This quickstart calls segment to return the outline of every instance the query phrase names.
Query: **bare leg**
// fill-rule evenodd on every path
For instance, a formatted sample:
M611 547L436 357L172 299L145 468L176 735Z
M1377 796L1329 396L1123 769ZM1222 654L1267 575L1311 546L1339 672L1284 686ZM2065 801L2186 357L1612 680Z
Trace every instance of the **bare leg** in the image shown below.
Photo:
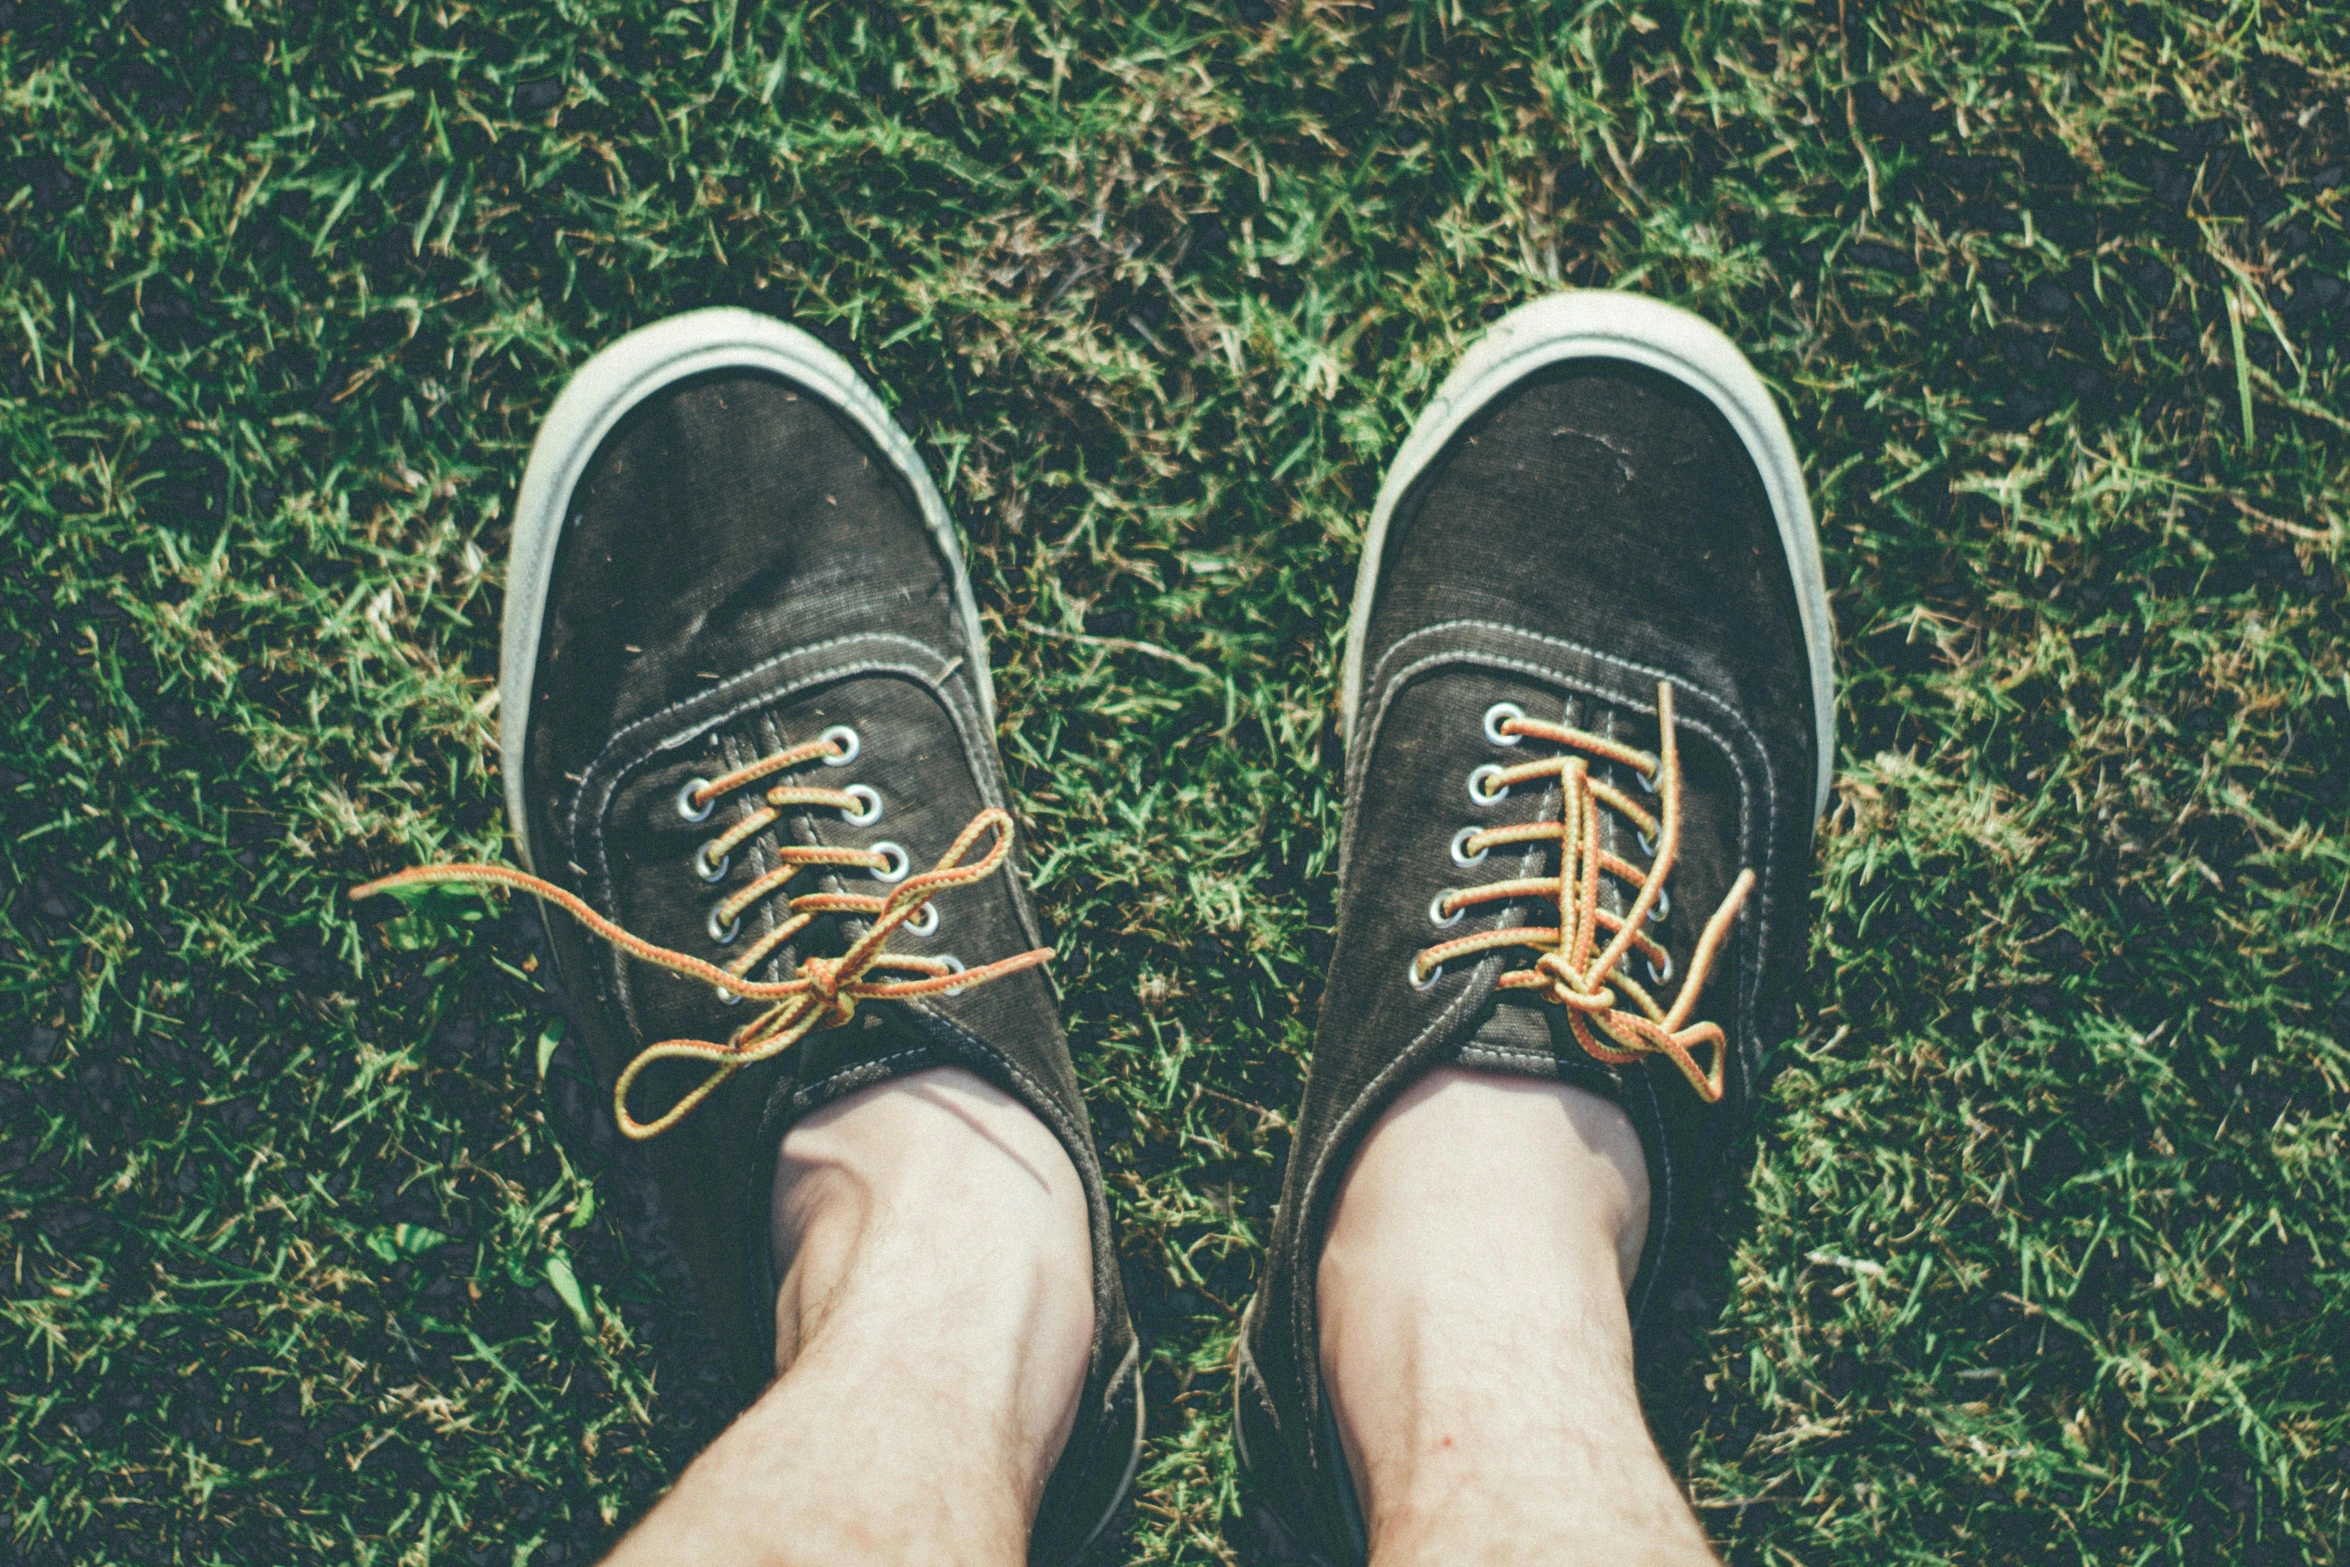
M1323 1369L1372 1543L1373 1567L1507 1563L1708 1564L1716 1561L1644 1425L1635 1390L1625 1290L1636 1269L1647 1220L1648 1182L1635 1131L1616 1107L1583 1091L1526 1079L1446 1069L1418 1082L1372 1129L1343 1186L1317 1273Z
M1071 1429L1090 1350L1093 1314L1088 1220L1080 1180L1058 1140L1023 1106L962 1070L937 1069L878 1086L811 1115L785 1137L776 1177L774 1242L779 1272L777 1382L687 1470L673 1490L607 1560L619 1567L880 1563L1023 1563L1035 1504Z

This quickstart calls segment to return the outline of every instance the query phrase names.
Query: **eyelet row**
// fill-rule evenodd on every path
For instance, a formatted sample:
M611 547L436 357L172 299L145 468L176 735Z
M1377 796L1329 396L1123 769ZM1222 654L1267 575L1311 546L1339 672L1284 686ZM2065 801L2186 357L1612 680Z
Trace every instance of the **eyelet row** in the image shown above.
M1497 746L1517 747L1524 737L1504 731L1503 724L1527 718L1522 706L1505 701L1492 704L1483 715L1482 728L1486 741ZM1505 769L1498 763L1485 763L1470 772L1467 785L1469 797L1478 808L1489 808L1508 797L1508 786L1494 786L1494 781ZM1489 847L1470 852L1469 845L1483 830L1469 825L1455 834L1448 849L1454 865L1465 868L1480 864L1491 852ZM1451 929L1467 917L1465 905L1446 913L1445 905L1460 889L1447 888L1432 899L1427 913L1434 928ZM1444 970L1441 962L1423 972L1416 956L1410 964L1409 981L1416 992L1431 989ZM1661 923L1668 917L1671 905L1669 892L1661 888L1646 917L1650 923ZM1661 973L1652 961L1646 964L1652 984L1669 983L1675 971L1669 952ZM1651 773L1637 773L1637 779L1644 792L1655 795L1660 785ZM1643 852L1654 858L1656 843L1645 833L1635 833Z
M700 799L711 780L697 776L684 782L676 796L675 807L682 820L697 824L708 820L718 807L716 798ZM871 851L883 856L886 864L867 873L875 880L889 885L904 881L911 871L911 857L901 844L884 839L871 845ZM871 826L881 821L885 805L877 789L858 782L843 790L859 803L856 810L843 810L843 821L850 825ZM835 725L824 730L819 738L838 747L838 754L821 757L824 766L839 767L855 762L862 750L861 735L849 725ZM712 855L718 841L712 838L698 846L691 861L696 874L708 885L723 882L731 869L731 853ZM726 948L739 938L744 924L740 914L722 927L717 906L710 911L705 930L713 944ZM914 935L928 937L940 928L941 918L934 904L926 903L903 927ZM742 999L721 987L716 993L729 1006ZM957 972L963 967L952 958ZM946 993L961 994L959 987Z
M1489 744L1514 748L1522 743L1522 736L1504 732L1503 724L1527 717L1522 707L1510 702L1497 702L1485 711L1481 728ZM1468 778L1467 788L1471 803L1483 810L1508 798L1508 786L1495 786L1493 781L1505 770L1498 764L1488 763L1473 769ZM1482 863L1490 854L1490 847L1470 851L1469 844L1483 830L1469 825L1455 834L1449 845L1449 856L1456 866L1466 868ZM1438 893L1428 907L1429 920L1436 929L1449 929L1461 923L1468 913L1465 905L1445 913L1445 905L1460 889L1448 888ZM1443 964L1437 964L1423 973L1416 958L1411 965L1410 980L1414 990L1427 991L1442 976Z
M867 875L887 885L901 882L910 874L911 862L907 851L894 841L884 840L871 845L872 851L883 855L889 863L882 868L869 870ZM724 878L731 856L721 858L713 871L706 858L706 852L710 845L706 843L696 857L696 869L705 881L715 882ZM928 915L927 921L909 918L905 927L917 935L928 935L937 929L939 916L934 905L925 902L918 914ZM717 923L717 911L713 908L708 927L713 940L720 946L729 945L741 928L739 916L721 937Z
M1510 720L1522 720L1527 716L1521 706L1500 701L1488 708L1481 723L1486 740L1496 746L1517 747L1523 737L1505 732L1501 726ZM1493 787L1493 780L1504 770L1499 764L1487 763L1475 768L1468 777L1467 788L1471 803L1480 809L1489 808L1508 797L1507 786ZM1468 825L1456 833L1449 844L1449 854L1453 864L1464 869L1482 863L1491 853L1490 847L1470 851L1469 844L1483 829ZM1467 917L1465 905L1446 913L1445 905L1460 889L1447 888L1439 892L1428 905L1428 921L1437 929L1452 929ZM1444 973L1441 962L1423 971L1416 956L1409 966L1408 979L1414 991L1427 992Z

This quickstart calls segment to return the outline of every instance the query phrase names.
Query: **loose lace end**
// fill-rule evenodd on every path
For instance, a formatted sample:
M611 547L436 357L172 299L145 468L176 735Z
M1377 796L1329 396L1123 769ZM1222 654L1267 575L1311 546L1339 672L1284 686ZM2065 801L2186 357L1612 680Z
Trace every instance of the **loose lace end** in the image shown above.
M860 1001L916 999L983 984L1048 962L1055 954L1046 946L968 969L939 958L885 951L887 941L938 893L982 880L1000 870L1010 853L1013 823L1008 811L990 806L977 814L931 869L904 877L885 898L858 901L856 912L870 914L868 929L837 958L807 957L787 981L762 982L633 935L564 888L509 866L467 863L412 868L364 883L349 894L355 901L406 888L443 884L503 886L532 894L569 914L590 932L637 960L769 1007L722 1043L681 1038L653 1044L628 1063L614 1087L614 1112L620 1132L635 1141L653 1138L674 1127L739 1071L781 1054L810 1033L850 1022ZM654 1061L687 1059L707 1066L708 1074L665 1112L650 1122L635 1119L627 1102L638 1076ZM990 834L994 840L974 859L972 853ZM827 895L813 894L803 901L823 902Z

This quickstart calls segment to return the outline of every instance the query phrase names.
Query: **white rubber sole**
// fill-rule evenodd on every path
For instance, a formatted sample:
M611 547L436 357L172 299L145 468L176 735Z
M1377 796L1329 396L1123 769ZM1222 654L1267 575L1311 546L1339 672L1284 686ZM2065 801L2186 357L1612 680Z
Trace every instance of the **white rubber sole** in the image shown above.
M1624 360L1669 376L1709 398L1744 444L1762 477L1790 569L1809 658L1819 745L1814 819L1826 807L1834 758L1833 630L1817 541L1798 456L1770 393L1740 351L1714 326L1688 311L1637 294L1578 289L1517 306L1497 321L1471 346L1414 423L1385 479L1372 513L1357 581L1343 666L1341 724L1351 736L1363 676L1362 653L1389 523L1400 500L1458 432L1503 391L1534 372L1572 359Z
M522 479L513 526L501 644L499 733L508 816L523 867L536 869L522 775L543 617L556 554L577 484L604 439L633 408L668 385L705 372L744 368L766 371L827 401L866 434L905 478L950 569L985 719L991 731L995 722L994 693L979 619L947 508L910 440L875 393L841 357L803 330L746 309L716 306L681 314L633 331L595 354L573 374L541 426Z

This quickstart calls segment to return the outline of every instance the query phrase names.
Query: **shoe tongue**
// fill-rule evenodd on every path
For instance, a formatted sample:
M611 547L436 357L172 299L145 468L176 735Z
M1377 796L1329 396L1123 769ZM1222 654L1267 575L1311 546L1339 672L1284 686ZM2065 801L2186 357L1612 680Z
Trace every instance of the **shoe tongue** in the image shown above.
M1549 1022L1539 1004L1529 1005L1513 997L1497 997L1489 1011L1461 1044L1460 1055L1478 1065L1497 1064L1505 1066L1522 1057L1524 1066L1555 1057ZM1491 1061L1473 1058L1498 1058Z

